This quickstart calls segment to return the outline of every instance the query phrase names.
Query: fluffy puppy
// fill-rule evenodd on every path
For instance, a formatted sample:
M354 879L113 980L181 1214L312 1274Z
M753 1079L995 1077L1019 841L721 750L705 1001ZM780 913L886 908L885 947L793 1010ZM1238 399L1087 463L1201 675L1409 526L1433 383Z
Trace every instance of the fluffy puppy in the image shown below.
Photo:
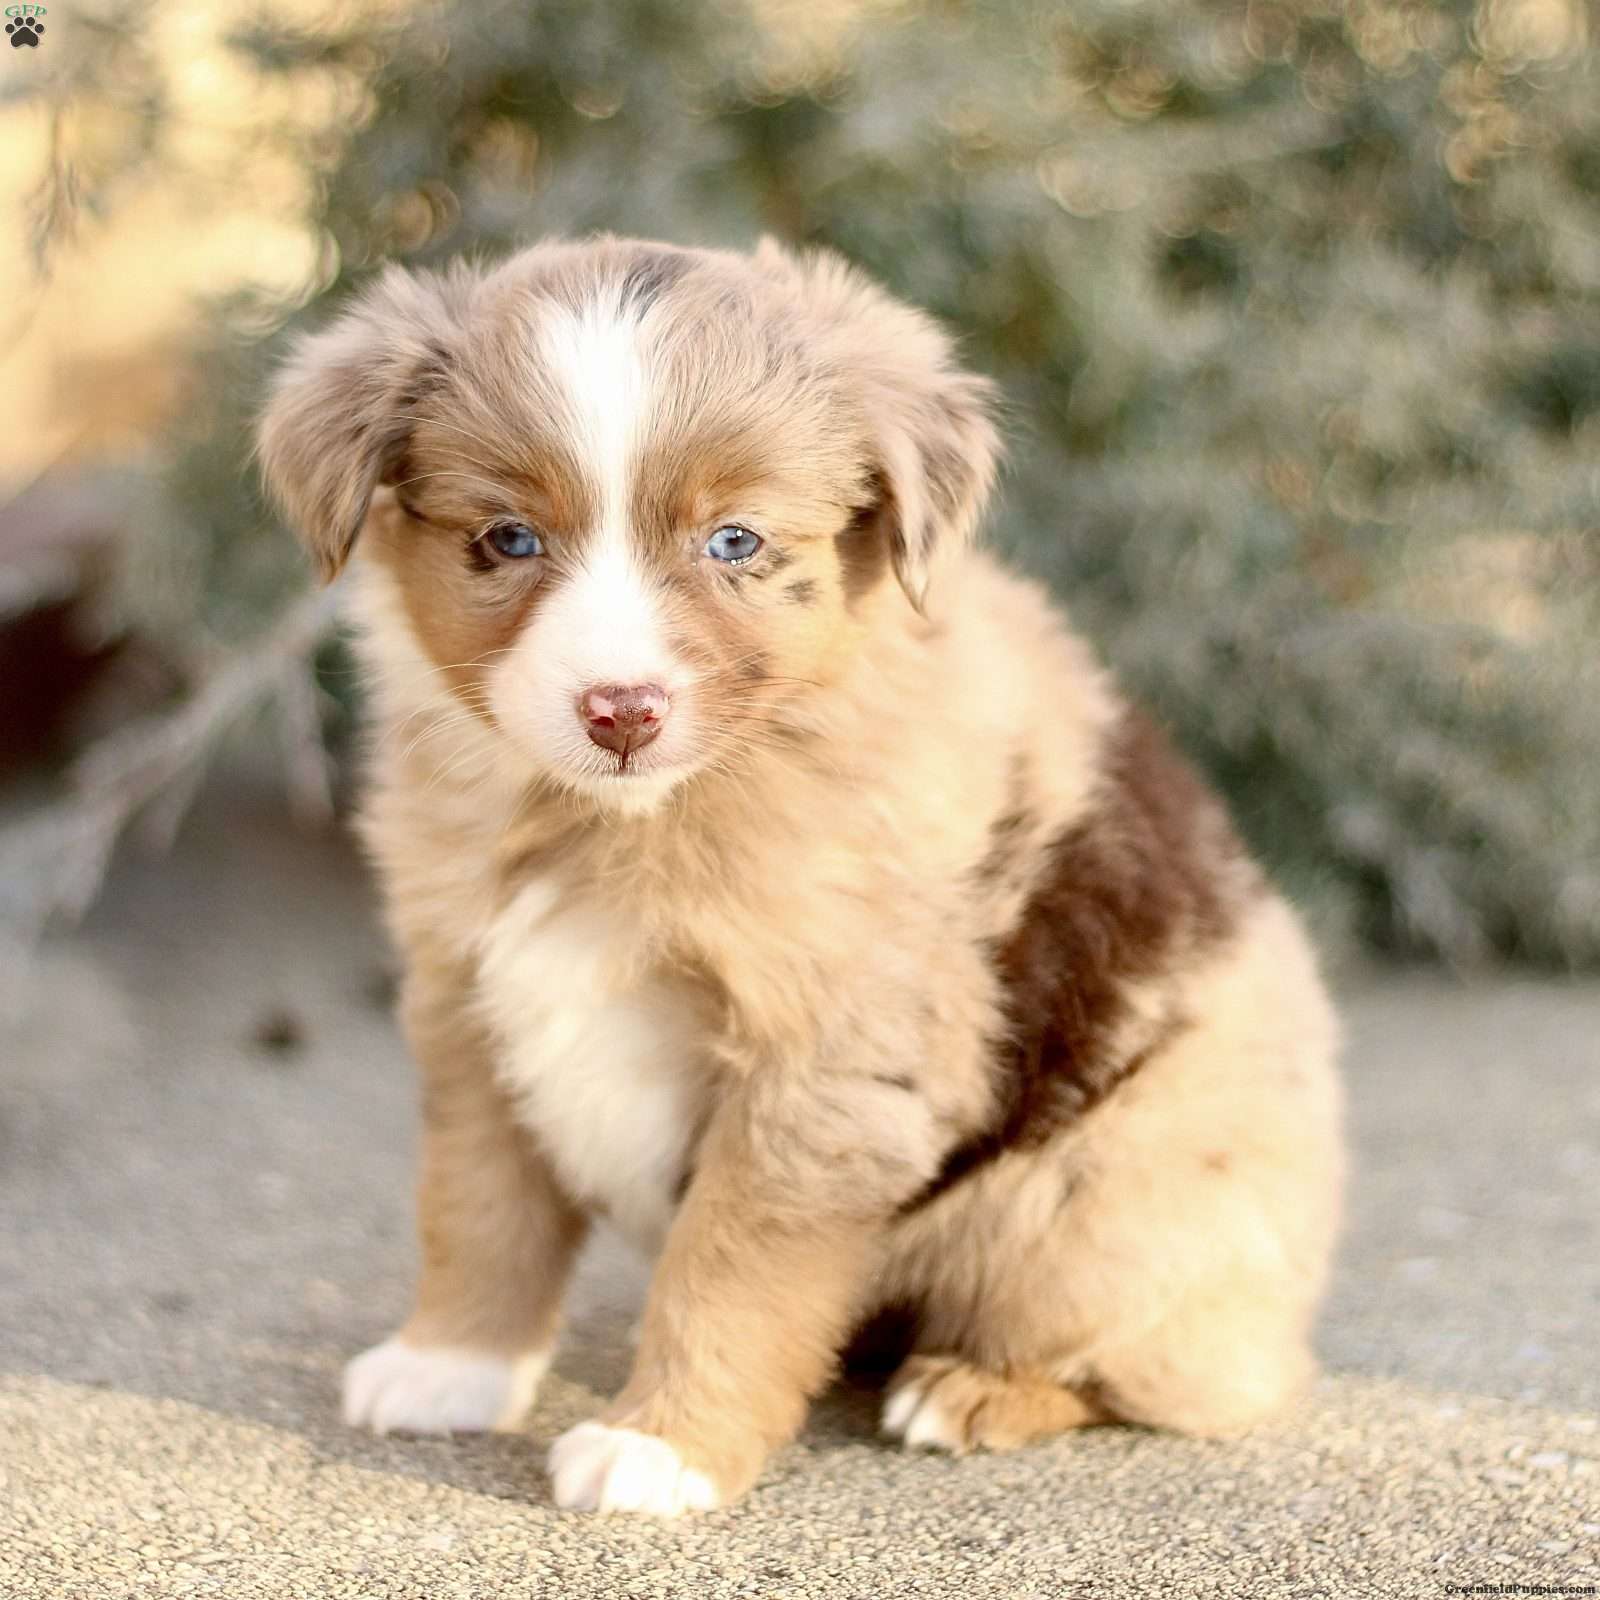
M1333 1019L1297 920L1242 852L1219 805L1114 688L1042 594L969 547L996 469L989 385L957 368L946 336L832 257L794 257L767 243L750 256L605 239L540 245L489 271L385 275L339 319L301 344L278 377L260 434L266 479L328 576L356 552L355 609L378 722L364 826L406 965L403 1020L423 1075L420 1288L405 1326L347 1369L345 1415L380 1430L487 1429L515 1424L549 1361L570 1266L591 1219L605 1217L657 1256L633 1374L612 1406L552 1446L553 1497L564 1507L671 1514L718 1505L747 1489L863 1325L893 1310L913 1332L884 1404L883 1428L912 1447L1004 1447L1105 1419L1224 1435L1276 1409L1309 1372L1308 1330L1335 1234L1341 1162Z

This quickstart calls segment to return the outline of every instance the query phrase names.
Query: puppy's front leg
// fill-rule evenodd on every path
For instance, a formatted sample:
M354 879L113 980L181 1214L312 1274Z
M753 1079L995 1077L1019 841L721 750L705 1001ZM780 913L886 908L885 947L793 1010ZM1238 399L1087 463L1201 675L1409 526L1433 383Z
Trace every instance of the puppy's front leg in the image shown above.
M694 1176L671 1230L652 1285L632 1379L601 1420L571 1429L552 1446L549 1464L556 1503L570 1509L639 1511L667 1516L721 1505L751 1485L769 1451L799 1430L809 1400L829 1379L894 1208L923 1182L935 1164L931 1117L903 1077L866 1073L788 1074L778 1069L740 1084L719 1107L697 1154Z
M406 984L401 1018L422 1075L422 1153L419 1204L421 1266L414 1311L399 1332L349 1363L344 1382L344 1419L383 1432L477 1431L514 1425L528 1406L551 1355L563 1294L585 1222L558 1185L495 1078L493 1046L471 1010L472 975L466 968L414 960Z

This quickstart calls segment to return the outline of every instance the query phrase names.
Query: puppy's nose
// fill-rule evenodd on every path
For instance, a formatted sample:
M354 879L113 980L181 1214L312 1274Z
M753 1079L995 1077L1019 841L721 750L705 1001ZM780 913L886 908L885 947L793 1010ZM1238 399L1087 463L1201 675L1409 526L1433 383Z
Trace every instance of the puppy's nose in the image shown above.
M592 686L579 697L578 710L592 742L625 758L653 740L660 731L669 709L668 696L657 684L609 685Z

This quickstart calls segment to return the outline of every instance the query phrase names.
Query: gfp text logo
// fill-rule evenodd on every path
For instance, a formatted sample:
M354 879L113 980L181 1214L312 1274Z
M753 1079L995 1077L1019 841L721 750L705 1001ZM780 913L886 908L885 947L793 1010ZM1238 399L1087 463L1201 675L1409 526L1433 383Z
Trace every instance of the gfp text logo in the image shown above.
M4 30L13 48L26 46L36 48L45 29L46 6L31 4L12 4L4 7L4 14L7 19Z

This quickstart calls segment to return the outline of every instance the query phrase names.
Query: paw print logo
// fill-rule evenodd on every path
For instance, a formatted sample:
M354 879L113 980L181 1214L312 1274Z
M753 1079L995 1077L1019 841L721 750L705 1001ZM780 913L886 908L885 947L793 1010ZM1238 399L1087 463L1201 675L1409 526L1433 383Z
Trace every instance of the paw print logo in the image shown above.
M39 36L46 30L43 19L35 16L23 16L5 24L5 31L13 48L19 48L25 45L36 48L39 43Z

